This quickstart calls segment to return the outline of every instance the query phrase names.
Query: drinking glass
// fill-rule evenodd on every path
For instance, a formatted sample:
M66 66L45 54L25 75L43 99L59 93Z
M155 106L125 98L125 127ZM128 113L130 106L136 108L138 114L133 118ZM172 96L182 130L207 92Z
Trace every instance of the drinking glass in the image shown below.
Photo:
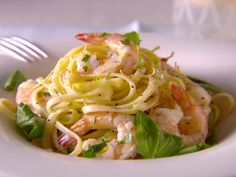
M212 38L228 40L236 40L236 0L174 0L173 18L174 28L175 34L199 38Z

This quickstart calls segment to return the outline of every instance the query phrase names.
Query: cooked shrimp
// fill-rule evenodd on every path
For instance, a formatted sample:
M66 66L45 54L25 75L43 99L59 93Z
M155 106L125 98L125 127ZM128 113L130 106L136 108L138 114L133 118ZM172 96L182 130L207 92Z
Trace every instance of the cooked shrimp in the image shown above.
M185 91L182 87L177 84L171 84L171 89L172 97L181 108L184 114L184 116L180 121L178 125L179 131L182 137L182 144L185 145L197 144L198 143L204 142L207 136L208 130L208 121L206 113L205 113L203 108L195 101L193 97L191 97L189 93Z
M19 85L17 90L16 97L16 103L19 104L22 102L27 104L31 104L31 96L33 91L33 87L37 84L37 82L33 80L28 80L24 82Z
M135 157L136 153L137 155L136 148L136 147L134 143L133 142L129 144L120 144L118 140L116 139L114 139L107 143L107 150L98 157L98 158L105 159L126 159Z
M133 44L124 44L121 42L127 38L123 35L115 33L111 34L102 35L102 33L80 33L76 35L76 38L82 41L87 42L93 44L103 44L107 46L111 49L110 55L108 60L107 60L102 64L96 68L93 72L97 74L105 73L118 72L119 72L121 69L123 73L128 74L132 73L137 67L139 63L139 59L137 50L137 46Z
M189 81L189 83L187 85L187 89L189 93L197 103L197 104L203 108L206 114L209 114L210 112L210 106L209 106L211 102L212 98L210 94L207 91L197 84L191 81Z
M124 114L114 113L110 113L103 112L99 113L94 113L86 114L69 128L80 136L82 136L84 135L91 130L98 129L113 129L119 127L119 123L120 124L123 122L127 122L133 120L133 116ZM73 143L76 141L74 139L64 134L60 136L58 142L62 147L63 148L67 147L74 144Z
M186 76L179 71L168 64L167 61L162 59L161 65L162 69L166 70L170 75L181 78L183 80L187 80L187 89L189 93L197 103L198 104L203 107L206 114L207 114L210 112L209 105L211 101L212 97L210 95L207 91L197 84L188 79L187 78Z
M127 122L124 121L120 123L117 128L118 133L117 134L117 138L112 139L111 141L107 142L107 146L104 152L103 152L97 156L97 158L106 159L126 159L134 157L136 154L136 148L134 140L136 139L134 138L135 132L135 127L133 122L131 121L129 121ZM82 145L83 150L86 150L92 145L101 143L101 140L92 139L88 139L83 142L83 147ZM131 141L127 143L121 143L130 133L131 135Z
M195 99L191 96L189 92L184 90L182 87L176 84L171 84L171 92L173 100L177 103L176 109L162 108L156 108L150 111L150 115L154 120L158 122L159 125L162 130L174 135L182 137L182 144L185 145L197 144L205 141L208 131L208 122L207 115L204 110Z
M78 60L77 58L77 71L80 73L88 73L88 72L90 73L94 71L101 63L97 58L97 56L95 55L90 55L81 53L81 54L77 56ZM88 58L88 61L84 62L86 61L83 61L83 57L86 56L88 56L89 60Z
M151 110L150 113L150 117L152 117L155 122L157 122L161 130L162 130L169 133L170 134L177 135L175 136L180 136L180 133L178 128L178 124L182 118L183 117L183 113L180 107L178 106L177 105L175 109L163 108L156 108Z

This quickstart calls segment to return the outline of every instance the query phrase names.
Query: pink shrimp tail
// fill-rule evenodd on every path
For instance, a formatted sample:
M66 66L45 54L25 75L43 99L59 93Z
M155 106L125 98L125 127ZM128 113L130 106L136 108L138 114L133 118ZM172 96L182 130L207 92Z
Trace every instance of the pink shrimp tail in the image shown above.
M104 41L104 37L102 37L100 33L79 33L75 36L78 40L92 44L98 44L103 42Z
M62 149L65 149L70 146L73 146L76 140L73 138L67 135L63 134L59 136L58 139L58 143Z

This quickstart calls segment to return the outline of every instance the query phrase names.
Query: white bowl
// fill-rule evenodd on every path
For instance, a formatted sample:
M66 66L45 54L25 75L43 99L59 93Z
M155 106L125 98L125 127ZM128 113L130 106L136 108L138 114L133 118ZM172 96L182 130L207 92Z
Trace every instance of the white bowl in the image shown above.
M3 117L0 118L0 176L9 177L15 176L20 177L45 177L49 176L64 177L73 177L77 176L90 177L94 176L111 177L126 176L130 177L157 176L164 177L168 176L195 177L229 177L236 176L236 134L235 130L236 122L236 111L234 110L230 116L223 122L219 125L217 130L218 144L208 149L198 152L190 154L166 158L149 160L126 160L122 161L102 160L88 159L76 157L71 157L56 153L48 152L33 145L22 137L17 130L15 124L11 122ZM236 73L236 46L232 44L227 44L214 41L193 40L152 34L142 34L142 47L151 48L160 45L161 49L157 54L167 56L174 50L175 56L171 59L171 63L177 62L185 73L202 79L210 82L218 86L224 90L236 96L236 83L235 79ZM63 55L69 50L79 44L73 37L63 36L59 39L51 39L49 35L44 38L36 42L45 48L52 58L46 60L29 64L17 61L8 57L0 56L0 83L2 86L8 75L17 69L21 70L26 75L30 78L35 78L39 76L46 76L48 72L52 69L58 58ZM0 97L14 98L13 94L0 89Z

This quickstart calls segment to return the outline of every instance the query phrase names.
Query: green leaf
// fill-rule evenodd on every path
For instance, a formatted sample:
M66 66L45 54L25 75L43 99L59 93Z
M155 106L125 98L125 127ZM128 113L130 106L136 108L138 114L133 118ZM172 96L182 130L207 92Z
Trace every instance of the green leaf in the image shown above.
M4 89L8 91L12 91L16 89L20 83L21 83L26 80L26 78L21 72L17 70L17 71L11 74L7 80L4 86Z
M104 141L98 144L93 145L88 148L88 150L84 151L83 152L83 156L89 158L95 158L97 154L98 153L106 146L106 142Z
M140 111L138 112L137 112L135 117L136 131L136 144L137 152L143 156L145 158L154 158L157 147L158 140L157 137L157 130L156 126L152 120L144 113Z
M201 80L200 79L189 76L188 77L189 79L194 82L198 84L206 90L213 95L214 94L222 92L219 88L205 81Z
M28 138L30 139L34 139L42 136L43 130L43 126L39 124L36 124L36 123L32 125L32 129L31 130L28 134Z
M133 32L126 33L123 35L127 38L121 42L124 44L127 45L131 42L136 45L139 45L141 40L137 32L133 31Z
M157 151L155 155L155 157L165 157L174 155L178 153L181 147L181 138L173 135L171 135L167 133L160 130L159 131L159 141Z
M201 144L197 144L188 146L182 148L179 152L180 155L190 153L196 152L210 147L211 146L205 143L199 143Z
M121 41L121 43L125 45L129 45L130 43L130 42L127 38Z
M145 158L165 157L177 154L179 152L181 145L181 138L173 135L171 135L165 132L160 130L150 117L144 113L139 111L140 112L136 113L135 119L136 129L136 144L137 152L140 154Z
M35 138L41 137L43 133L43 125L42 125L36 120L36 116L38 116L32 112L31 108L27 105L23 103L20 103L17 108L16 119L16 123L19 128L23 131L28 139L31 140Z

